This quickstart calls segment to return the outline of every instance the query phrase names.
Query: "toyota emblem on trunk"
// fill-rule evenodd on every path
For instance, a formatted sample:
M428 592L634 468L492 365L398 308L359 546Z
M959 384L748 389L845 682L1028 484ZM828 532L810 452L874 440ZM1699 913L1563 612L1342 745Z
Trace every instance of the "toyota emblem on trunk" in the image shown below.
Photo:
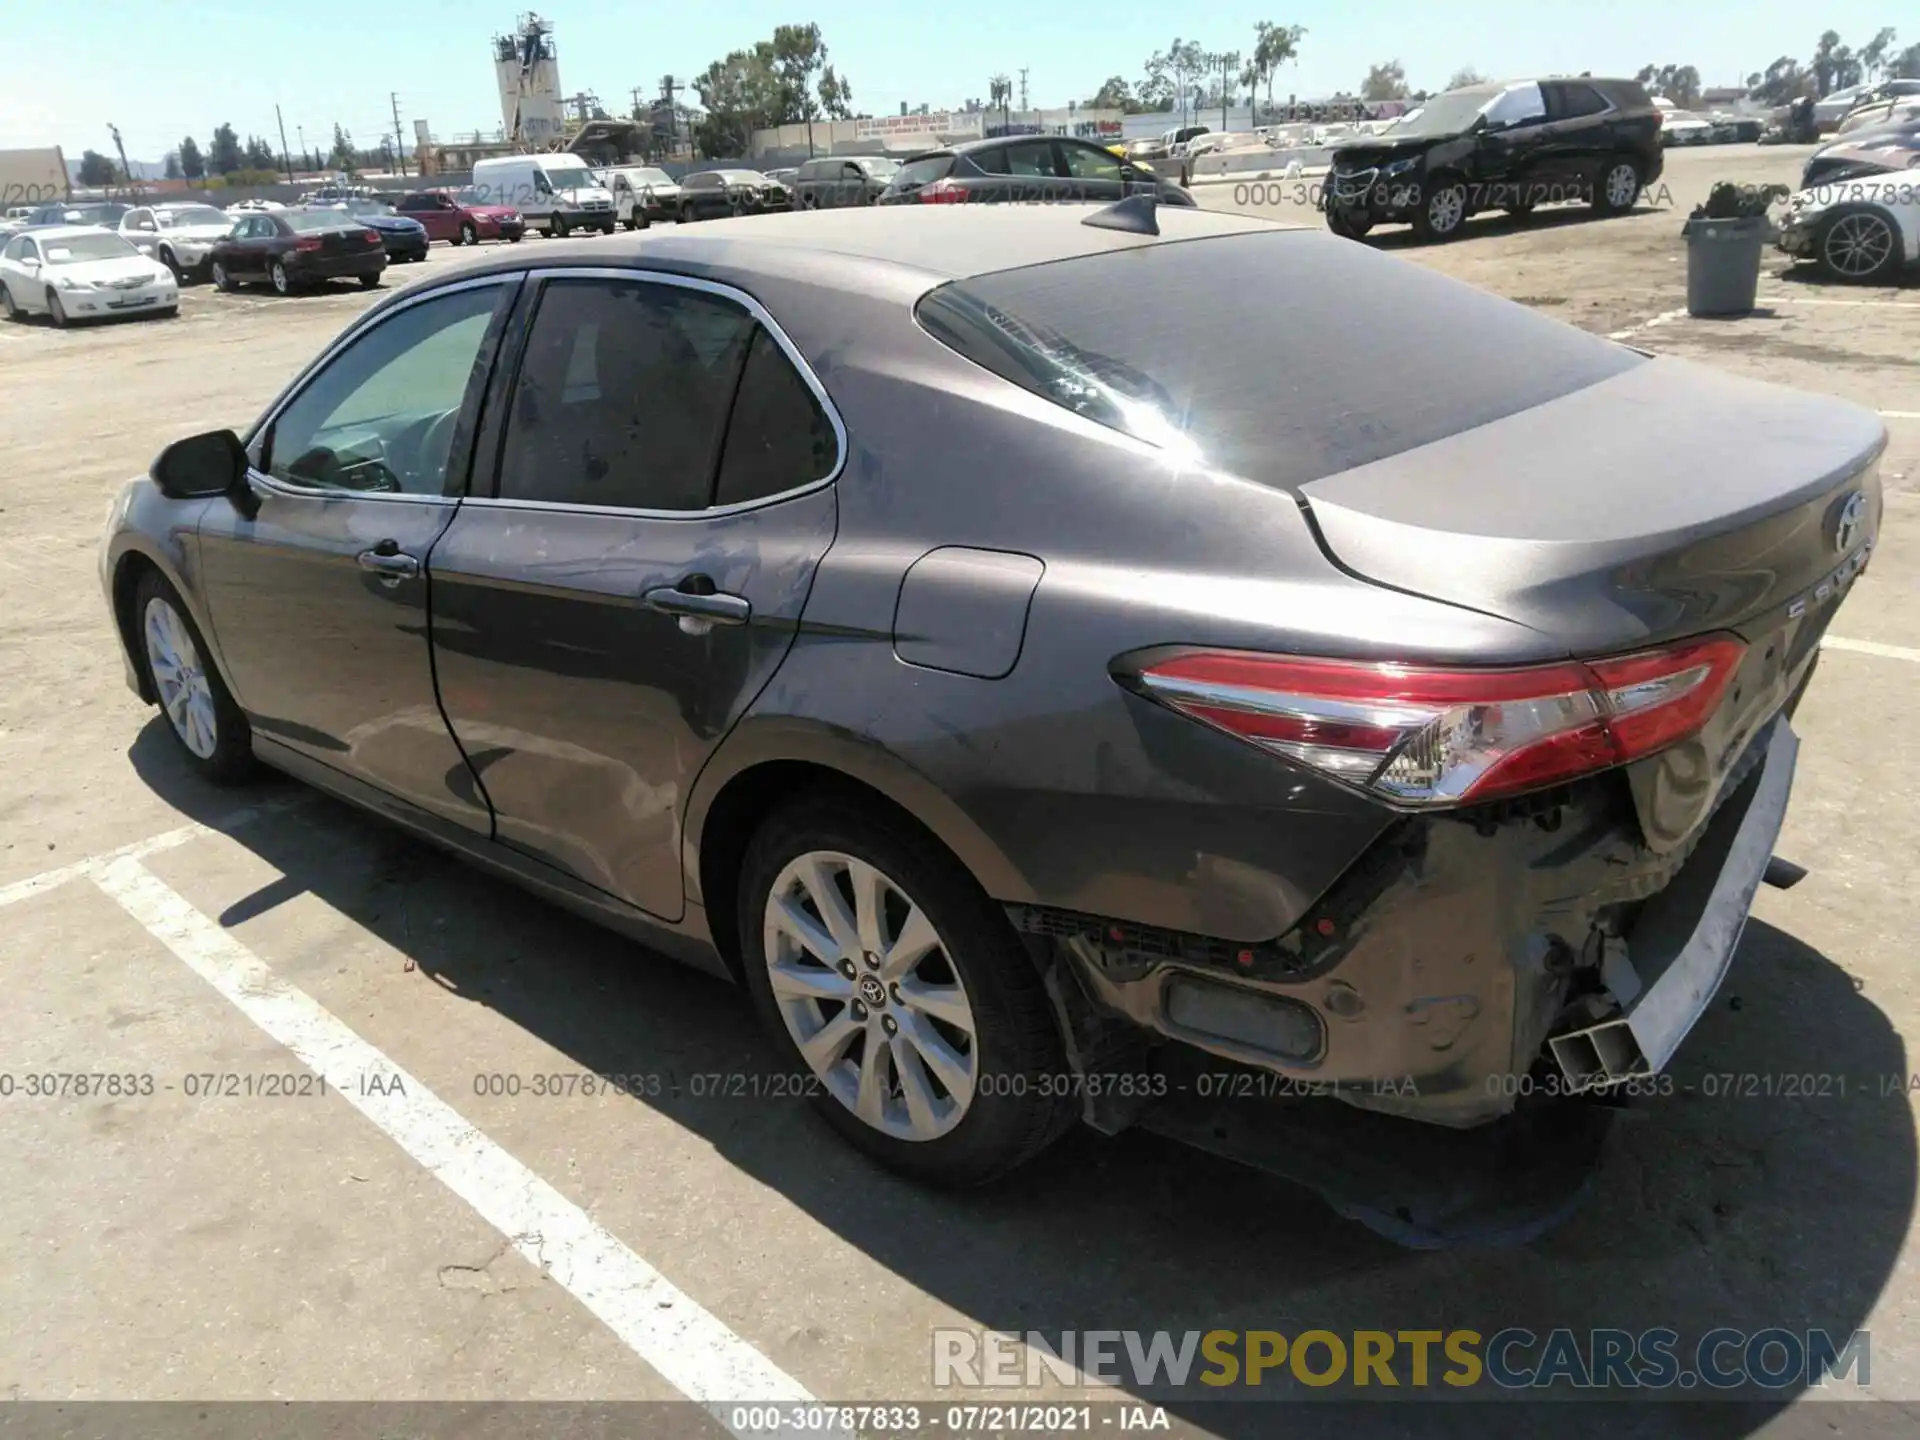
M1867 504L1864 492L1855 492L1846 502L1838 516L1834 542L1836 551L1843 554L1852 550L1861 537L1866 517Z

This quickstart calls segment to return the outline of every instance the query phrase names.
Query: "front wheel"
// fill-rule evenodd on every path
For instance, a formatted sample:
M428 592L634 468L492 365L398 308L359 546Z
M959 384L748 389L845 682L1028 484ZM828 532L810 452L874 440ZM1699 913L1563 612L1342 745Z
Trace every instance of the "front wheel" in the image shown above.
M58 328L67 328L71 322L70 318L59 296L56 292L49 290L47 295L49 314L52 324Z
M566 238L570 230L570 223L564 215L557 215L551 218L549 226L549 234L552 238L561 239Z
M678 212L678 224L691 224L695 218L695 213L693 207L689 205L682 205Z
M1372 216L1360 215L1335 207L1327 211L1327 228L1336 235L1353 240L1359 240L1369 233L1373 225Z
M210 273L212 282L219 292L231 294L239 288L233 278L222 263L216 261L212 263Z
M1467 215L1468 193L1466 185L1460 181L1438 181L1416 211L1412 223L1416 235L1422 242L1443 242L1453 239L1459 234Z
M933 840L885 812L827 792L815 792L771 816L752 841L744 864L738 914L742 968L757 1011L827 1120L845 1139L889 1167L929 1182L959 1186L986 1183L1036 1155L1071 1123L1076 1111L1059 1077L1064 1057L1039 971L1002 914L967 872Z
M142 660L155 696L191 766L205 778L219 784L236 784L249 777L254 768L249 725L208 656L200 634L174 589L159 573L149 570L136 586L134 618L139 628Z
M158 258L173 276L176 284L182 283L184 277L183 270L175 255L169 247L161 247Z
M464 246L478 246L479 239L476 227L469 222L461 225L457 244Z
M1879 210L1859 206L1842 212L1829 221L1817 246L1820 269L1833 279L1851 283L1893 283L1901 267L1901 238L1891 219Z
M640 229L640 220L637 212L631 212L624 217L621 223L627 231L632 232Z
M1631 210L1639 197L1641 189L1640 173L1636 163L1626 160L1613 162L1601 175L1593 188L1591 208L1596 215L1617 215Z

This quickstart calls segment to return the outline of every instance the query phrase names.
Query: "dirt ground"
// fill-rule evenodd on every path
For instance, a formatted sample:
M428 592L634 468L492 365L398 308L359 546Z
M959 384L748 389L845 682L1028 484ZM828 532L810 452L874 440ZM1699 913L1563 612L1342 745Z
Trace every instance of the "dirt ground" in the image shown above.
M1391 231L1372 242L1597 332L1736 372L1852 399L1887 417L1886 522L1880 554L1846 605L1798 724L1805 745L1781 853L1812 870L1792 892L1763 891L1731 979L1676 1061L1679 1092L1621 1123L1589 1203L1561 1229L1521 1250L1419 1254L1394 1249L1287 1185L1144 1136L1076 1137L998 1189L955 1198L876 1173L790 1100L705 1094L532 1094L535 1075L765 1072L767 1061L741 996L495 883L343 806L279 781L236 799L185 775L157 718L126 690L94 567L108 497L172 438L250 420L296 368L374 298L347 288L293 299L187 290L180 318L57 332L41 322L0 326L0 1020L5 1030L0 1117L0 1394L28 1400L670 1400L677 1396L946 1402L929 1365L933 1328L1164 1330L1626 1329L1871 1332L1871 1377L1746 1408L1695 1403L1648 1434L1912 1434L1920 1417L1920 1274L1915 1265L1917 924L1920 741L1920 287L1842 290L1768 264L1756 315L1719 323L1686 319L1681 219L1715 179L1791 180L1806 152L1730 147L1675 153L1649 205L1604 223L1552 212L1476 220L1455 244L1419 250ZM448 1108L388 1111L366 1094L199 1095L196 1074L298 1075L328 1046L405 1075ZM1244 1436L1294 1432L1305 1417L1190 1390L1163 1399L1183 1432ZM1342 1408L1338 1427L1359 1436L1489 1431L1482 1409L1415 1410L1389 1399ZM75 1071L158 1077L153 1094L29 1097L25 1076ZM390 286L470 262L473 252L436 247L428 264L395 270ZM1314 222L1292 201L1248 209ZM757 1427L716 1408L714 1424L744 1435ZM1202 191L1203 203L1234 209L1231 186Z

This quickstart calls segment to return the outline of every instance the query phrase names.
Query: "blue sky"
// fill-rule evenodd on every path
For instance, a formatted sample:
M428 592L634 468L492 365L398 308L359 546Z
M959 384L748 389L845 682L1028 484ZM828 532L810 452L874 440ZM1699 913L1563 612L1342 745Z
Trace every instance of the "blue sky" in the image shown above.
M852 82L857 106L880 114L906 102L942 108L986 95L989 75L1026 68L1034 105L1086 98L1113 72L1137 80L1147 56L1181 36L1211 49L1250 49L1257 19L1307 27L1299 63L1275 82L1275 93L1324 94L1357 87L1370 63L1399 58L1413 86L1437 87L1464 64L1495 76L1553 71L1631 74L1646 63L1694 64L1709 84L1735 82L1785 52L1805 60L1825 26L1856 47L1912 11L1890 0L1824 0L1819 6L1760 0L1619 0L1604 4L1506 0L1447 5L1429 0L1282 0L1252 5L1208 0L993 4L762 3L758 0L648 4L550 0L537 8L555 24L563 86L596 91L614 114L625 113L634 85L652 93L663 72L684 78L785 22L817 21L835 67ZM389 92L399 92L403 128L425 117L438 135L500 124L488 40L511 27L528 0L325 0L318 4L263 5L254 0L81 0L71 6L8 0L8 77L0 87L0 147L59 143L73 160L87 147L110 151L109 122L120 125L131 158L155 161L189 132L202 144L220 121L275 141L274 106L281 105L289 144L327 142L336 119L364 144L392 126Z

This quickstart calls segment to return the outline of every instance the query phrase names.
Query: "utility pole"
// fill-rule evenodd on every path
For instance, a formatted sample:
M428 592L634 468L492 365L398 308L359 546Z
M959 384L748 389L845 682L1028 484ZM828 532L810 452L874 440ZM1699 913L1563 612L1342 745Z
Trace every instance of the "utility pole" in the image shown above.
M1229 77L1232 70L1241 64L1242 56L1239 51L1221 53L1218 58L1221 66L1222 133L1228 130L1228 113Z
M121 133L116 125L109 123L108 127L112 136L121 164L121 170L130 190L133 185L133 179L122 141Z
M1028 96L1028 81L1029 67L1021 67L1019 71L1020 83L1019 97L1023 114L1029 110Z
M396 161L402 177L407 174L404 152L404 137L399 116L397 92L390 92L390 97L394 129Z
M304 127L297 124L296 128L299 142L303 168L308 164L309 157L304 140Z
M289 183L293 183L293 169L285 135L284 124L280 106L276 102L276 120L281 146L282 162L286 172Z

